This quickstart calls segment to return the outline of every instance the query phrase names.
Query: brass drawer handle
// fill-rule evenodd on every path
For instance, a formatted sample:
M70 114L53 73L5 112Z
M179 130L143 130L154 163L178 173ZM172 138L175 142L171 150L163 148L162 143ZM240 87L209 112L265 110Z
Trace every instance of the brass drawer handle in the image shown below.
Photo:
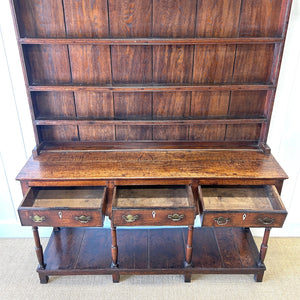
M168 218L175 222L181 221L184 217L184 215L180 215L176 213L175 214L169 215L168 214Z
M265 218L258 218L258 221L264 225L272 225L270 224L274 223L275 220L273 218L267 217L263 217Z
M226 225L230 220L230 218L218 217L219 218L214 218L214 220L217 224L223 226L221 225Z
M36 223L40 223L46 220L46 217L44 216L35 215L32 217L33 216L29 216L29 217L32 221Z
M122 217L127 223L131 223L136 221L137 219L138 221L139 216L137 215L134 216L130 214L128 215L122 215Z
M75 216L74 220L75 218L75 220L81 222L79 223L85 224L92 220L92 217L91 216L87 216L84 215L80 216Z

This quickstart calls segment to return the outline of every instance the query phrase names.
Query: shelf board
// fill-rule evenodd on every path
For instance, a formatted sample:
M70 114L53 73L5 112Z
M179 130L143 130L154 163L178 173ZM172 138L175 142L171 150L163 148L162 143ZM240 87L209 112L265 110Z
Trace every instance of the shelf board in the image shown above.
M258 90L274 90L276 85L270 84L208 84L204 85L198 84L184 84L180 85L164 84L153 84L127 85L121 84L93 85L84 85L64 84L62 85L29 85L28 90L31 91L90 91L107 92L111 91L116 92L153 92L186 91L225 91L232 90L230 91L243 90L255 91Z
M35 120L33 124L40 126L53 125L51 126L64 125L147 125L151 126L168 125L200 125L223 124L259 124L267 122L267 118L241 118L237 119L229 118L218 118L213 119L186 119L178 120L180 119L172 120L163 120L159 119L153 120L114 120L108 119L104 120L94 119L96 120L88 119L43 119Z
M159 150L168 149L174 151L178 151L188 149L205 149L203 150L212 149L216 149L220 151L225 151L229 149L238 151L242 149L257 151L259 147L258 143L253 141L233 142L224 141L218 142L180 141L138 141L129 143L126 141L117 141L109 142L105 141L101 142L85 142L80 141L76 142L42 142L38 147L39 152L74 152L87 151L92 152L111 151L138 150L143 151L148 150Z
M220 38L30 38L20 38L19 41L20 44L65 44L69 45L72 44L115 45L184 45L219 44L268 44L281 43L285 40L280 37L242 37Z
M250 231L246 231L241 228L195 228L194 233L192 262L194 267L184 268L185 249L187 237L187 228L141 229L117 229L119 256L119 269L111 269L111 257L110 230L101 228L61 228L60 232L53 232L48 243L45 253L46 270L37 269L39 273L47 275L71 275L94 274L111 274L116 271L122 274L180 274L189 273L200 274L217 273L224 274L228 273L237 274L256 274L265 270L265 265L258 266L259 253Z

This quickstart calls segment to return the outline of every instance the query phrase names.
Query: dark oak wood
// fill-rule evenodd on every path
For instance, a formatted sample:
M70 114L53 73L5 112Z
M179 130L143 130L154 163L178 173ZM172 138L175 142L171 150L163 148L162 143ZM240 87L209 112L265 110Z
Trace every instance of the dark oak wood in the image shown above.
M63 0L65 21L66 31L66 35L70 38L74 37L83 38L100 38L109 36L108 15L107 5L107 1L97 1L95 2L87 0L80 1L72 0Z
M267 44L282 43L284 38L276 37L273 38L269 37L256 37L250 38L241 37L237 38L233 37L229 38L216 37L210 38L209 37L205 38L159 38L148 37L150 38L110 38L112 39L104 38L38 38L19 38L20 45L21 44L87 44L117 45L182 45L212 44Z
M39 266L40 269L45 269L46 265L44 261L43 249L41 244L38 231L38 227L37 226L33 226L32 228L33 232L33 235L35 243L35 247L37 258L38 258Z
M76 227L93 226L95 227L102 226L104 221L104 212L106 193L106 188L102 187L56 188L36 188L32 187L26 194L23 201L20 206L19 211L20 220L22 225L33 226L63 226Z
M35 158L31 157L26 164L17 177L18 180L23 180L32 181L37 180L46 183L52 181L88 180L107 179L111 180L120 179L187 179L187 178L200 180L229 180L233 182L240 179L245 180L273 180L283 180L288 177L272 155L266 156L265 154L254 151L236 151L226 150L220 151L214 150L206 151L201 150L170 150L160 151L150 150L146 152L142 150L128 151L98 151L74 152L70 151L62 152L44 152Z
M85 125L110 124L114 124L127 125L125 124L134 125L153 125L158 126L166 124L168 125L185 124L230 124L253 123L262 123L267 120L263 118L249 119L233 119L225 118L219 119L215 119L195 119L197 120L190 119L184 120L186 119L164 120L132 120L128 119L122 120L112 120L108 119L102 120L97 119L89 120L82 119L74 120L69 119L67 120L63 119L53 120L45 120L41 119L34 122L37 125L60 125L58 124L65 125L78 125L80 124ZM254 133L254 137L258 134ZM253 130L248 130L252 133ZM244 135L247 134L246 130Z
M29 91L95 91L100 91L133 92L159 92L164 91L168 92L173 91L217 91L240 90L272 90L276 87L271 84L253 84L249 85L229 84L203 84L199 85L195 84L190 84L186 85L182 84L173 85L169 84L161 85L163 84L131 85L124 85L126 84L119 85L113 84L115 85L96 85L98 86L90 85L33 85L29 86Z
M265 270L265 266L258 266L259 253L250 231L246 231L240 228L194 228L192 268L184 268L185 254L185 242L187 238L187 231L181 228L175 229L118 229L119 265L117 270L110 268L111 257L107 241L110 241L110 230L91 228L87 229L79 228L63 228L58 232L53 232L45 252L45 261L47 265L45 270L38 270L38 272L49 276L56 275L113 274L117 272L121 275L146 274L207 274L211 273L222 274L232 273L237 274L257 274ZM72 246L79 237L82 241L79 249ZM231 240L230 245L224 244L225 240ZM69 254L61 256L61 252ZM62 259L57 260L58 256Z
M258 265L263 266L264 266L264 260L267 252L269 236L270 234L271 228L266 228L264 233L263 240L261 245L259 257L259 261ZM257 282L262 282L263 277L264 273L265 272L256 273L254 277Z
M187 268L192 266L192 255L193 247L192 249L193 237L193 230L194 230L193 226L189 226L188 229L189 230L188 233L187 244L186 249L185 266Z
M287 214L285 208L275 187L276 186L240 187L208 187L202 186L199 196L203 209L202 222L203 226L213 226L230 227L234 226L247 227L282 227Z
M195 213L194 201L191 186L162 186L136 187L128 186L126 187L116 187L114 193L112 204L112 214L111 221L114 226L158 226L162 224L168 226L178 226L191 225L194 223Z
M193 273L254 273L256 281L262 281L265 268L264 264L270 227L283 226L286 212L278 194L287 176L272 155L267 140L292 0L132 0L128 1L110 0L104 1L78 0L10 0L13 14L36 142L33 154L17 177L21 183L24 199L19 211L22 224L33 226L40 282L47 283L49 275L86 274L111 274L114 282L119 282L121 274L182 274L188 283ZM36 225L55 227L44 255ZM249 230L240 227L267 227L259 254ZM135 230L135 225L173 226L175 222L186 227L177 229ZM101 203L89 198L92 193L78 198L82 191L100 189L106 192L101 197ZM112 230L89 228L69 228L73 226L102 226L105 215L112 221ZM141 219L131 223L131 230L117 230L116 226L125 225L123 216L137 216ZM142 190L139 194L122 202L117 190ZM177 195L187 185L189 205L180 205ZM150 189L154 187L165 197L154 199L141 196ZM223 199L227 199L225 207L209 207L211 198ZM194 217L200 212L203 228L193 230ZM267 202L257 192L263 185L269 196ZM208 196L204 189L213 189L226 195ZM240 190L248 191L253 199L253 203L240 195ZM182 223L169 219L175 215L184 215ZM163 192L167 185L173 187L166 197ZM44 192L48 195L45 199L39 196ZM77 197L70 191L78 189ZM227 200L229 189L233 193Z

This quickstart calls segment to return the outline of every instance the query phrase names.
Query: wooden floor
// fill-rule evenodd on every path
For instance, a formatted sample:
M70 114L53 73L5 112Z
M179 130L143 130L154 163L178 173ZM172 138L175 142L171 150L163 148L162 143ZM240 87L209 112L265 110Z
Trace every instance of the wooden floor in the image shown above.
M120 274L166 274L185 273L184 263L185 253L185 242L187 238L187 228L170 228L166 229L117 229L119 252L119 268ZM46 270L39 270L42 274L55 275L98 274L110 274L114 271L110 268L111 262L111 241L109 229L95 228L63 228L58 232L53 232L45 252L45 261L47 265ZM239 228L196 228L194 232L193 255L193 267L188 270L192 273L258 273L266 268L257 266L258 258L258 251L250 232Z

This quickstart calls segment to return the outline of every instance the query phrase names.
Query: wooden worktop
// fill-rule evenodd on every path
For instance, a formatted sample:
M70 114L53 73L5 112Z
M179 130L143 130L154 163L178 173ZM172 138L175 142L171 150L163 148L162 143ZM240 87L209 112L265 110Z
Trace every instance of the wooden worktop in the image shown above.
M35 157L31 157L16 178L22 181L64 181L85 180L148 179L221 179L227 180L231 179L284 180L287 176L272 155L266 155L257 151L239 150L163 150L124 150L120 151L85 151L45 152Z

